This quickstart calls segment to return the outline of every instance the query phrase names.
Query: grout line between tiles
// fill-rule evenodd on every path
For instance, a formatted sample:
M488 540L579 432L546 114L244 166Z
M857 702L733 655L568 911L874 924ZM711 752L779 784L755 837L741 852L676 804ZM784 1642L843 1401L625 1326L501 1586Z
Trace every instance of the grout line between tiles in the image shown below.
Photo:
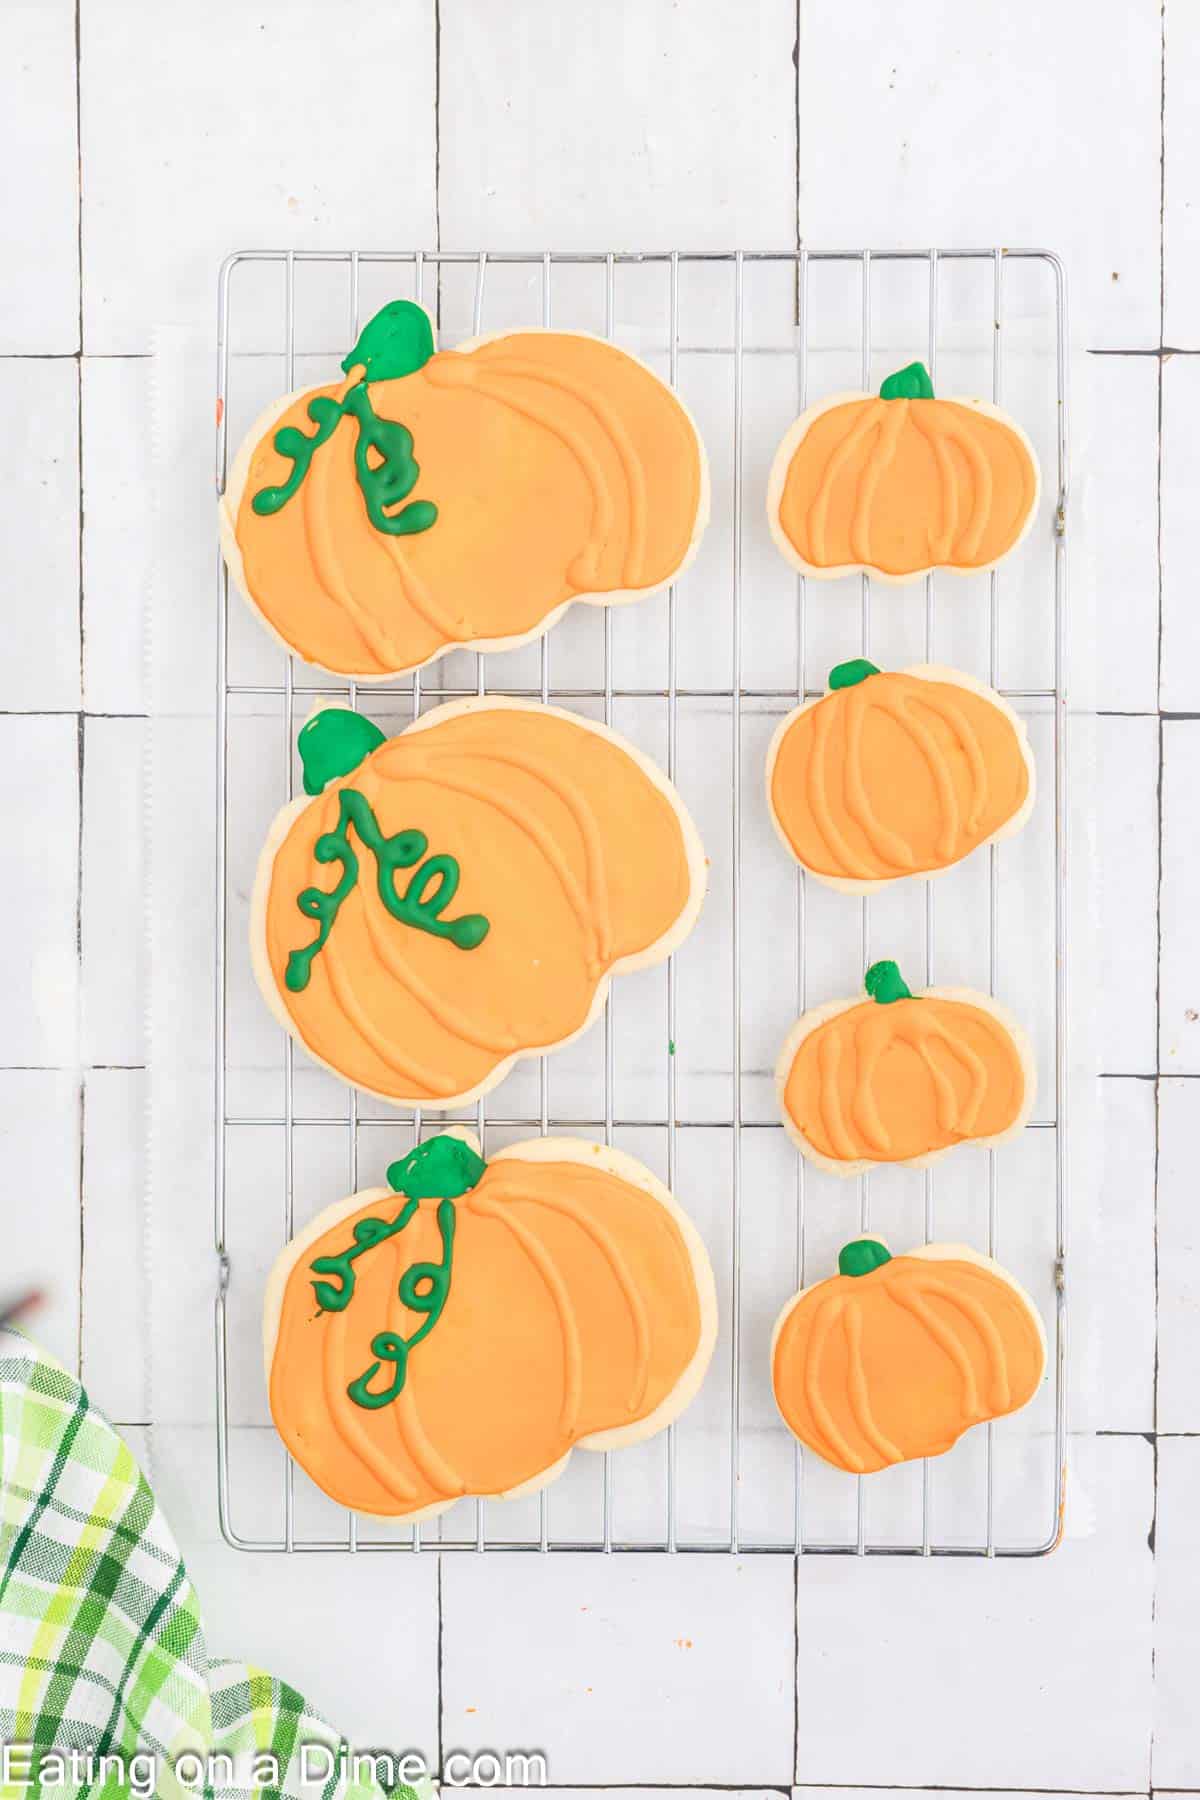
M444 1629L443 1580L444 1558L438 1555L436 1562L436 1712L435 1728L436 1779L441 1782L444 1760L444 1718L445 1708L444 1685Z
M799 1647L800 1643L799 1598L800 1545L803 1540L799 1508L797 1514L797 1551L792 1560L792 1656L791 1679L792 1723L792 1781L799 1779ZM798 253L802 247L800 207L801 180L800 109L800 64L803 0L795 0L794 23L795 32L793 48L794 83L793 127L794 133L795 240ZM802 328L802 277L798 262L794 274L794 315L797 328ZM804 658L802 650L799 661L803 666ZM803 671L801 667L800 681L803 685ZM797 1464L796 1481L800 1480Z
M80 350L66 351L42 351L36 352L0 351L0 363L19 361L52 361L79 362L81 357ZM154 353L150 351L140 352L93 352L86 353L88 362L105 361L150 360Z
M1155 1738L1155 1698L1157 1642L1157 1537L1159 1498L1159 1360L1160 1338L1159 1178L1161 1143L1160 1086L1155 1083L1153 1194L1152 1202L1153 1244L1154 1347L1152 1397L1153 1440L1152 1445L1152 1509L1149 1540L1152 1562L1151 1591L1150 1676L1151 1707L1147 1751L1147 1781L1153 1783ZM1161 1068L1162 1048L1161 989L1162 953L1163 834L1163 763L1164 731L1162 717L1163 629L1163 374L1165 357L1159 357L1157 372L1156 552L1157 579L1157 662L1159 719L1156 797L1157 833L1157 876L1155 898L1156 952L1154 1006L1155 1062ZM1159 227L1160 344L1164 338L1165 310L1166 89L1166 0L1162 0L1160 19L1160 194Z
M82 944L85 760L85 723L81 713L76 726L77 810L75 900L76 974L75 1009L75 1051L77 1062L82 1045L83 1029L83 959ZM77 1282L77 1319L76 1372L82 1381L83 1353L84 1262L85 1220L84 1206L85 1090L86 1077L81 1069L78 1076L77 1121L78 1134L77 1155L78 1234L79 1256Z
M84 1140L86 1117L86 1076L81 1074L78 1087L77 1119L78 1123L77 1180L79 1203L79 1220L78 1243L79 1250L78 1313L76 1359L76 1375L82 1386L84 1379L84 1276L86 1241L85 1189L84 1176Z
M67 1065L55 1064L12 1064L0 1063L0 1075L21 1072L56 1073L68 1073L77 1072L86 1075L97 1072L111 1071L144 1072L146 1065L142 1063L84 1063Z
M1161 0L1160 9L1160 110L1159 205L1159 344L1163 346L1165 322L1165 218L1166 182L1166 0Z
M80 0L74 0L75 111L77 202L76 235L78 314L78 347L76 361L78 526L77 551L79 645L79 691L81 703L84 697L84 648L85 640L83 574L84 499L83 492L83 224L82 181L81 26Z
M441 63L441 17L440 0L434 0L433 15L434 39L434 97L433 116L434 138L434 247L439 251L442 247L441 232L441 164L440 151ZM435 328L440 339L442 324L442 293L443 269L439 259L436 274Z
M1088 349L1084 354L1100 357L1134 357L1157 358L1162 363L1176 356L1190 357L1200 355L1200 348L1188 348L1161 343L1157 346L1138 348L1113 348L1109 349L1097 348Z
M555 1785L554 1791L562 1794L639 1792L760 1794L774 1794L789 1797L798 1792L891 1793L903 1794L954 1793L1085 1796L1101 1796L1105 1800L1150 1800L1155 1794L1200 1794L1200 1789L1160 1788L1136 1789L1012 1788L961 1784L951 1787L941 1783L916 1786L821 1783L781 1783L765 1781L720 1782L711 1780L682 1782L665 1779L649 1781L619 1780L608 1783L567 1782ZM532 1790L464 1780L454 1783L457 1789L508 1794L527 1794Z
M52 718L63 717L80 719L149 719L148 712L120 712L98 711L85 708L0 708L0 717L25 718Z
M766 1781L723 1782L711 1780L688 1782L674 1782L664 1779L651 1781L619 1780L608 1783L590 1783L575 1781L555 1785L553 1791L562 1793L583 1792L664 1791L686 1793L720 1792L748 1795L758 1793L791 1796L797 1784ZM488 1787L486 1791L505 1793L529 1793L529 1788ZM484 1784L465 1781L454 1785L478 1791Z
M799 1575L801 1557L798 1552L792 1559L793 1623L792 1645L793 1659L792 1701L793 1705L792 1760L793 1782L799 1779Z
M802 0L795 0L794 25L794 36L792 59L794 72L793 87L794 173L795 247L798 252L802 246L800 211L800 75L801 15ZM800 310L800 291L801 283L800 270L797 264L793 278L793 322L798 328L801 323Z
M76 234L78 325L78 353L76 357L76 401L77 519L76 523L79 710L77 725L77 776L76 967L75 1049L77 1059L82 1051L84 998L82 933L83 897L85 722L82 709L85 693L83 539L84 535L83 446L83 275L81 87L81 0L74 0L73 41L75 70L76 198L77 203ZM78 1091L78 1163L79 1249L76 1365L79 1381L83 1381L84 1303L84 1277L86 1236L85 1191L86 1075L80 1071Z

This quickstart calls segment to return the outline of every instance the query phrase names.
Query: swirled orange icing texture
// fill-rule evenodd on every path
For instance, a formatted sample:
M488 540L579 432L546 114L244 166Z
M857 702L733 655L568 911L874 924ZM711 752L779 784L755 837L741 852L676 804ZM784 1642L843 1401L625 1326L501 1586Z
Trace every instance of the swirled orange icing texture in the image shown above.
M584 1025L599 982L618 961L649 949L678 923L691 898L692 879L680 817L670 798L618 743L560 715L537 708L496 706L461 712L385 742L351 773L305 807L292 823L273 861L266 903L266 950L277 992L304 1044L348 1081L406 1102L444 1103L485 1083L512 1054L555 1044ZM289 953L312 940L316 927L298 911L297 898L307 888L333 889L338 871L315 857L316 840L335 827L340 786L353 786L367 799L384 834L420 830L434 853L455 858L461 873L453 913L485 915L491 926L482 944L468 951L396 920L378 897L373 858L359 845L359 880L343 903L303 991L290 991L285 980Z
M974 1424L1012 1412L1027 1403L1037 1389L1044 1367L1043 1337L1023 1295L997 1272L972 1260L898 1255L866 1276L837 1275L807 1290L786 1315L776 1339L773 1361L774 1394L785 1421L796 1436L832 1465L856 1474L872 1472L899 1462L944 1453Z
M898 1162L920 1157L969 1139L998 1136L1014 1126L1025 1100L1025 1072L1018 1046L999 1018L983 1009L961 1001L925 996L882 1004L869 999L824 1021L801 1040L784 1083L784 1107L796 1130L819 1154L837 1162Z
M270 1373L270 1405L277 1427L292 1453L323 1490L341 1503L373 1513L404 1514L467 1494L497 1494L551 1469L581 1438L644 1420L666 1400L698 1353L702 1314L691 1257L675 1218L656 1198L602 1167L515 1158L491 1162L476 1187L457 1201L453 1271L446 1303L435 1329L411 1353L404 1389L394 1404L369 1412L353 1404L346 1387L372 1362L371 1337L386 1328L406 1337L419 1322L396 1297L403 1270L441 1255L435 1200L423 1201L404 1232L358 1260L355 1293L345 1312L322 1313L313 1298L311 1263L346 1246L358 1217L390 1217L405 1204L399 1196L363 1207L306 1247L287 1278Z
M506 335L468 352L440 352L404 378L370 381L370 401L379 418L399 421L412 433L420 474L414 496L434 500L439 514L431 529L395 538L372 528L354 471L355 422L345 417L315 456L299 493L277 512L261 517L252 509L253 494L282 482L292 466L272 445L278 429L291 426L312 434L306 406L316 393L341 398L360 370L339 386L308 390L276 420L254 451L235 523L249 594L276 631L306 659L335 671L377 677L419 665L454 644L533 634L556 608L581 594L652 588L668 579L684 560L698 525L703 483L701 453L692 423L669 389L634 359L599 339L548 332Z
M779 506L779 525L801 560L816 568L865 567L902 577L937 565L965 569L987 566L1005 554L1021 536L1037 494L1037 470L1024 440L1004 420L952 400L862 397L829 408L815 416L789 461Z
M771 807L798 861L816 873L844 880L877 881L930 872L957 862L1004 827L1023 808L1029 792L1029 772L1016 726L1004 710L970 688L900 673L878 673L799 711L779 743L771 779Z

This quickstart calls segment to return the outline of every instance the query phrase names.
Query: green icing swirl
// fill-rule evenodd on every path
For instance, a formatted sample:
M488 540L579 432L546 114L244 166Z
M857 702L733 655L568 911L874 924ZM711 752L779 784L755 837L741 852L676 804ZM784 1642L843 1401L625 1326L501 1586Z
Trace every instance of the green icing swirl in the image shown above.
M444 1309L451 1282L456 1216L453 1200L443 1199L436 1210L442 1253L439 1262L414 1262L401 1276L397 1290L400 1301L408 1310L424 1316L422 1324L406 1339L389 1329L378 1333L371 1340L371 1353L375 1360L346 1387L349 1398L366 1410L377 1410L393 1402L403 1390L406 1380L409 1354L436 1326ZM375 1390L370 1385L386 1364L391 1366L391 1375L386 1386ZM406 1221L418 1205L414 1199L402 1216Z
M491 923L483 914L465 914L449 921L440 917L457 893L461 868L454 857L442 854L425 858L429 843L424 833L414 828L385 836L367 799L350 786L339 790L337 828L316 838L313 854L319 863L340 862L343 871L333 890L308 887L297 896L296 907L305 917L317 921L319 929L312 943L289 952L284 979L289 992L302 992L309 984L312 962L325 945L342 904L357 883L361 865L349 838L352 826L362 845L375 856L377 890L387 912L398 921L450 942L458 949L471 950L483 942ZM396 871L419 864L402 894L396 890Z
M310 1265L314 1295L321 1313L343 1313L355 1295L357 1259L403 1232L417 1213L421 1199L437 1197L436 1219L441 1243L440 1260L414 1262L401 1274L396 1291L402 1305L423 1320L407 1339L390 1329L376 1333L369 1344L373 1361L346 1387L349 1398L362 1409L377 1410L393 1402L404 1389L410 1352L434 1329L444 1310L451 1284L456 1223L455 1199L477 1184L486 1166L482 1158L459 1139L444 1134L416 1146L407 1156L392 1165L387 1174L392 1185L407 1196L405 1204L393 1220L372 1216L354 1221L351 1244L341 1251L314 1259ZM387 1367L391 1371L383 1388L372 1385Z
M264 487L252 496L251 507L258 516L273 516L294 496L306 477L314 454L330 437L343 417L353 417L358 427L355 448L355 473L372 527L389 536L406 536L422 532L434 525L439 511L434 503L422 499L402 505L418 480L420 468L413 455L413 436L401 422L381 418L375 413L368 390L368 381L400 378L420 369L433 353L432 327L423 309L406 300L389 304L365 326L355 346L341 366L347 375L360 367L364 372L339 401L328 395L313 396L305 409L316 430L309 435L293 425L281 428L272 439L275 450L292 461L292 469L283 484Z

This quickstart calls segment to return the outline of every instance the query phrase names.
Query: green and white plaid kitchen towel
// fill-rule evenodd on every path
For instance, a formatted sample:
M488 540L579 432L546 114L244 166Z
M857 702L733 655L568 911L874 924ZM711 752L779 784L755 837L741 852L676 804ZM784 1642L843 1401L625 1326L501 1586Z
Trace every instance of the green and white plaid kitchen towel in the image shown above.
M210 1800L383 1800L384 1789L342 1767L343 1742L290 1685L248 1665L208 1658L198 1600L167 1522L130 1451L72 1376L13 1329L0 1329L0 1800L43 1800L155 1793L176 1800L184 1793ZM418 1800L432 1788L393 1788L401 1800ZM326 1746L310 1752L302 1768L300 1746Z

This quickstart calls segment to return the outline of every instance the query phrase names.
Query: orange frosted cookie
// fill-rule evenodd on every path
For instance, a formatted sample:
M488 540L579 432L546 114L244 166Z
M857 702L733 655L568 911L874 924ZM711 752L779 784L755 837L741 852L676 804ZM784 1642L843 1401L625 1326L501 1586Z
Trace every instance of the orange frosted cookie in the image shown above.
M880 1239L860 1238L841 1249L838 1274L802 1290L787 1304L774 1329L771 1370L776 1402L787 1426L799 1440L833 1466L854 1474L874 1472L900 1462L947 1452L972 1425L1014 1412L1030 1402L1041 1381L1047 1359L1044 1329L1033 1300L995 1261L959 1244L931 1244L894 1258Z
M664 958L685 938L699 911L707 873L701 844L677 793L651 762L609 729L557 708L483 697L438 707L389 740L363 716L334 707L317 712L299 734L306 793L277 815L260 859L250 911L256 977L278 1018L318 1061L364 1090L403 1106L457 1107L489 1091L520 1056L551 1049L573 1038L601 1011L611 976Z
M788 1034L776 1065L776 1084L786 1131L805 1156L822 1169L841 1175L859 1175L880 1164L928 1165L957 1144L970 1141L992 1147L1023 1128L1032 1106L1035 1085L1032 1052L1023 1031L1005 1010L987 996L965 989L931 989L912 995L894 962L881 960L865 972L865 997L833 1002L806 1012Z
M1014 419L980 399L936 399L924 365L915 362L887 379L877 395L841 392L807 409L787 432L776 454L769 479L767 505L770 528L779 550L800 572L821 578L865 570L884 581L906 583L941 568L975 572L993 567L1017 545L1030 527L1040 492L1040 471L1031 443Z
M958 671L929 666L883 673L866 659L855 659L832 670L829 694L795 709L778 726L767 755L767 799L778 833L795 859L816 878L845 892L864 893L907 876L928 876L950 867L982 845L1014 834L1029 819L1035 796L1034 761L1023 722L1000 694Z
M372 319L343 363L344 381L291 394L257 421L235 459L219 510L223 553L239 588L279 639L310 663L365 682L420 668L456 645L485 650L512 648L549 629L572 600L623 603L669 585L690 559L709 515L708 477L703 447L686 409L672 391L636 358L593 336L551 331L513 332L437 353L429 316L415 303L397 300Z
M271 1413L288 1450L332 1498L363 1513L417 1518L438 1512L464 1495L508 1497L540 1488L563 1472L573 1448L611 1450L650 1436L675 1420L699 1388L712 1353L717 1319L713 1273L700 1236L667 1189L630 1156L579 1140L533 1140L498 1152L485 1164L470 1133L429 1139L387 1171L389 1186L360 1192L327 1209L288 1246L269 1276L264 1313L264 1344Z

